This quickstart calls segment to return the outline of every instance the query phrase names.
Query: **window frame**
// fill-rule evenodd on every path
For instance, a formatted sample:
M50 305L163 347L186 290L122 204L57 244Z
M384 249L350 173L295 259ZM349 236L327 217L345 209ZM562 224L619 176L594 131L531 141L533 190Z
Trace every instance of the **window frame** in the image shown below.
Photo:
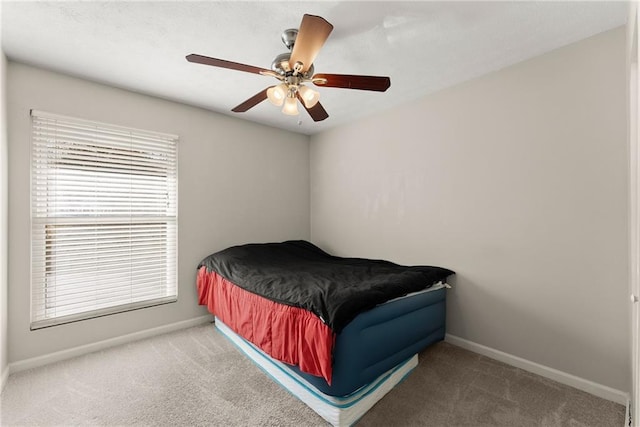
M127 127L35 110L30 111L30 264L30 329L33 330L176 302L178 298L178 149L179 137L176 135ZM97 128L93 136L96 142L95 150L102 141L99 132L113 132L131 135L131 139L140 138L156 138L157 143L166 142L167 156L171 161L165 161L167 174L164 179L167 190L167 206L165 215L144 215L144 207L138 211L132 210L129 215L117 213L109 214L76 214L68 216L58 216L51 214L47 206L45 216L38 216L34 204L37 199L34 183L39 176L36 165L36 144L46 144L41 136L36 137L36 120L64 121L73 125ZM166 261L162 268L166 272L157 274L162 278L158 293L165 292L164 296L154 296L140 301L130 297L128 302L119 302L107 307L93 308L77 313L61 315L47 315L47 269L52 267L47 266L47 241L56 246L55 239L49 239L50 230L58 227L58 219L71 228L84 224L99 230L103 227L114 226L115 222L124 229L129 226L129 241L134 238L132 230L149 225L155 225L160 234L154 237L154 242L172 246L161 249ZM103 174L111 174L114 180L127 179L133 183L136 174L133 167L129 170L121 173L105 167L105 171L97 170L94 175L98 177ZM155 285L134 286L131 269L128 278L131 292L155 288ZM36 267L40 267L41 280L33 278ZM47 167L56 163L47 157ZM127 157L130 162L135 160L133 152ZM94 254L99 260L101 250L95 250ZM114 159L109 152L103 159ZM78 147L83 148L92 144L87 142ZM75 168L64 168L67 174ZM77 288L89 288L85 283ZM126 193L128 197L132 197L133 191ZM37 228L41 229L41 234L37 235ZM169 208L171 201L175 204ZM96 203L99 208L104 206ZM40 298L37 303L34 298Z

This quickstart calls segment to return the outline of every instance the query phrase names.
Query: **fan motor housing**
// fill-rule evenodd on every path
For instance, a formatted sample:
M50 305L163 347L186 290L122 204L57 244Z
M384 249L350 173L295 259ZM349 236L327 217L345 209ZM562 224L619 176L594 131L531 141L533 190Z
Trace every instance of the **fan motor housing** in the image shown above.
M287 52L276 56L271 65L271 69L276 72L284 76L293 73L293 70L290 64L290 59L291 53ZM304 74L305 77L313 75L314 71L313 63L309 68Z

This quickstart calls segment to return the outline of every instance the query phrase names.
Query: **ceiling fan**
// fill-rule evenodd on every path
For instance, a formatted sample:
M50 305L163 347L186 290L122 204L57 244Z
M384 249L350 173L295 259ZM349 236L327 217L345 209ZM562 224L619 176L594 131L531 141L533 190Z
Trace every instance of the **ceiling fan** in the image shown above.
M186 61L274 77L281 83L266 88L232 109L233 112L245 112L266 99L277 106L283 106L282 113L290 115L298 115L297 103L298 99L314 121L322 121L330 116L318 101L319 93L304 84L310 82L317 86L385 92L390 86L390 77L337 74L314 74L313 62L333 29L333 25L321 17L305 13L299 29L286 29L282 35L282 41L290 51L276 56L270 70L262 68L196 54L186 55Z

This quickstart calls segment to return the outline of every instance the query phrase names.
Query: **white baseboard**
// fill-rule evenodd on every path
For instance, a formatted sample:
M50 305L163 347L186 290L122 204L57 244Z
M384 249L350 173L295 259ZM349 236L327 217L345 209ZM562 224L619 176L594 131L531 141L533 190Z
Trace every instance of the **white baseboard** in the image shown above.
M11 374L28 369L42 366L86 354L102 350L107 348L132 342L162 334L199 325L213 320L213 315L206 315L195 318L145 330L105 340L60 351L41 356L10 363L7 371Z
M2 371L0 377L0 395L2 392L7 382L9 376L10 368L8 364Z
M449 334L445 334L445 341L471 351L536 374L594 395L623 405L626 405L629 398L629 394L622 391L581 378L513 355Z

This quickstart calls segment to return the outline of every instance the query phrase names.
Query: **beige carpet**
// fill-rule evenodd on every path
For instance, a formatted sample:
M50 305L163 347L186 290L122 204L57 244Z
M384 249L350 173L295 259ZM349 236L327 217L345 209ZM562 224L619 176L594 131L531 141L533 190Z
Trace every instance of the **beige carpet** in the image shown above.
M321 426L327 425L318 415L276 384L242 354L212 326L208 324L114 348L12 375L0 399L0 425L128 425L181 426ZM609 426L622 427L624 420L624 407L445 343L438 343L420 354L420 364L409 377L386 396L359 421L358 426Z

